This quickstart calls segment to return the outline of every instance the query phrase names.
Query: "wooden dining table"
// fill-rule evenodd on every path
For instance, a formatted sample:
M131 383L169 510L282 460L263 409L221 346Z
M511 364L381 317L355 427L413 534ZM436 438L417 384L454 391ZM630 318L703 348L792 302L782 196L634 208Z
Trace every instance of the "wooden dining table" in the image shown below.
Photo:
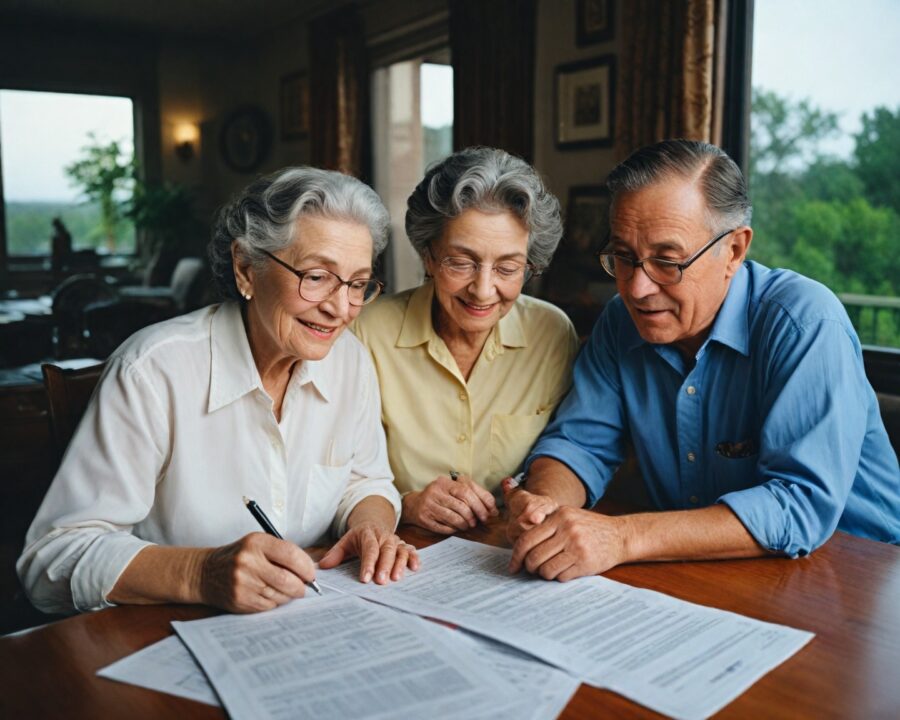
M716 714L715 718L871 718L889 720L900 718L900 548L838 532L822 547L804 559L770 558L723 561L660 563L620 566L604 574L612 580L665 593L677 598L816 633L813 640ZM138 720L153 718L225 718L223 709L98 677L97 670L173 633L170 622L208 617L217 611L199 606L158 605L154 606L121 606L73 617L15 636L0 638L0 718L124 718ZM569 720L596 718L656 718L660 715L611 692L582 685L559 717ZM508 547L503 518L463 533L462 538ZM420 548L442 539L419 528L402 526L400 536Z

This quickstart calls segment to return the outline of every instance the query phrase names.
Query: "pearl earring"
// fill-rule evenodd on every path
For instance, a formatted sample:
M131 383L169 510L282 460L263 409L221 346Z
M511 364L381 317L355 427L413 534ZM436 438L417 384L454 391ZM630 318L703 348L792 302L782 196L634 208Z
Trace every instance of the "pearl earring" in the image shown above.
M252 297L252 295L248 292L243 292L242 295L246 301L250 301Z

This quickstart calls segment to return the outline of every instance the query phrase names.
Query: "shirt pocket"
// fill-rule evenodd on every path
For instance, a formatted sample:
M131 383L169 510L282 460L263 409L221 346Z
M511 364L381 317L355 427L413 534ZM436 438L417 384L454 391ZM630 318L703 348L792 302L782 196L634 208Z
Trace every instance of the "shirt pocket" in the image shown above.
M493 490L495 485L504 478L515 474L520 471L529 451L549 421L551 413L549 409L532 415L493 415L491 422L490 455L489 475L486 479L486 484L489 490Z
M759 475L758 470L759 454L755 453L746 457L734 458L722 456L718 453L713 453L712 465L714 488L714 493L717 498L727 493L746 489L759 484Z
M342 465L311 465L306 500L303 515L303 536L306 543L315 543L326 534L333 520L339 504L348 486L352 467L352 459Z

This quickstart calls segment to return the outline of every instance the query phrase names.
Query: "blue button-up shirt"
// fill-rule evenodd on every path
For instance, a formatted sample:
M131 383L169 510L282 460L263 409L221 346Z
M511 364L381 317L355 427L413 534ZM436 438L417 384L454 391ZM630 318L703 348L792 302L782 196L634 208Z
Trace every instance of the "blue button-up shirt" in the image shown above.
M774 270L748 260L735 276L708 336L691 366L674 346L649 344L640 336L619 296L605 310L575 363L573 388L533 449L526 466L539 456L554 457L567 465L583 480L591 505L601 497L631 439L651 501L660 509L687 509L725 502L763 547L793 556L804 555L825 542L836 528L881 541L900 543L900 469L880 416L876 395L866 379L859 341L840 302L825 286L790 271Z

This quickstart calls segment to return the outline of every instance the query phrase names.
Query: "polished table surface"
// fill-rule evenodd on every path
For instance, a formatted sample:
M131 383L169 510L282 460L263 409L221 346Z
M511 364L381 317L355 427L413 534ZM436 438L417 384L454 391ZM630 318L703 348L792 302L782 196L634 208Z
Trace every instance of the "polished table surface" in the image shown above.
M724 718L900 718L900 548L837 533L824 547L800 561L776 558L746 560L647 564L618 567L605 575L613 580L666 593L675 597L814 632L817 636L794 656L770 672L714 717ZM61 621L20 636L0 638L0 718L54 717L79 718L224 718L221 709L97 677L95 671L172 633L169 622L207 617L214 611L199 606L118 607ZM609 717L650 718L661 716L613 693L582 685L561 716L568 719ZM476 541L507 546L500 521L460 535ZM406 541L422 547L441 539L425 531L403 527L400 532Z

